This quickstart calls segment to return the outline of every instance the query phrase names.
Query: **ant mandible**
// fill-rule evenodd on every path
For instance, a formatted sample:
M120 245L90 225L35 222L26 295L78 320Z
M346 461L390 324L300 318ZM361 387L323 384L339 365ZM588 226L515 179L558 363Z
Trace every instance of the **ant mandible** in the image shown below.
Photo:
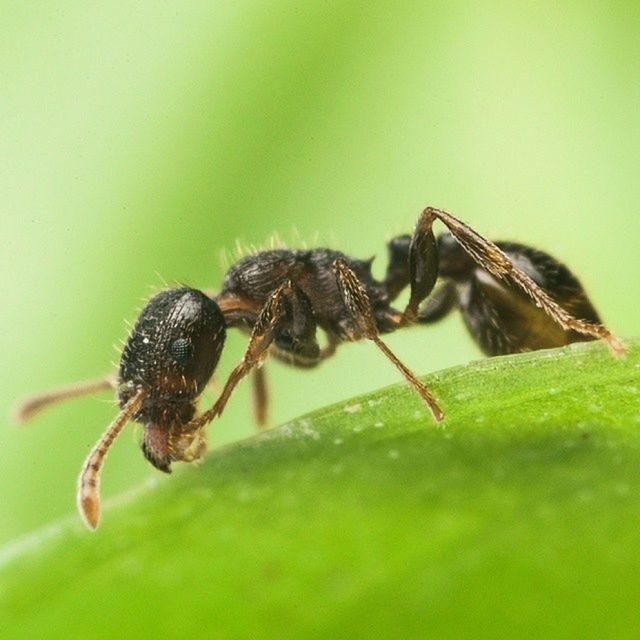
M207 445L203 428L223 411L238 382L252 372L257 423L263 424L266 418L267 394L262 364L268 354L292 366L310 369L332 355L339 343L370 339L397 368L427 406L436 422L443 421L444 413L426 386L405 366L379 337L407 326L436 322L457 306L472 337L489 356L561 346L578 340L603 339L617 357L625 352L625 346L604 326L579 281L566 267L547 254L517 243L491 243L461 221L441 209L425 208L412 235L397 236L388 243L389 261L384 281L377 281L371 274L371 260L359 260L330 249L260 251L238 261L226 273L221 292L213 297L187 287L164 290L152 298L143 309L122 351L118 377L89 382L33 397L18 407L18 419L26 420L45 407L62 400L113 387L121 411L87 457L78 482L78 507L86 525L95 530L100 514L99 473L107 451L125 424L131 420L145 424L141 450L152 465L167 473L173 461L193 461L201 458ZM243 360L233 370L213 407L196 416L196 400L209 381L219 361L228 328L234 327L251 333ZM410 286L409 301L402 312L390 305L405 287ZM431 226L438 219L448 229L436 239ZM326 346L320 348L316 336L319 328L326 334ZM438 279L442 282L427 301Z

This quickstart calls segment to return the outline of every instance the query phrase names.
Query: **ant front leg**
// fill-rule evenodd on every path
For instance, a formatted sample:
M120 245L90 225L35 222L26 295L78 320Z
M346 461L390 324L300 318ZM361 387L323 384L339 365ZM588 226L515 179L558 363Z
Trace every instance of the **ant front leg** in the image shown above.
M444 413L433 396L425 386L408 367L407 368L380 338L368 295L363 285L354 273L349 267L344 259L338 259L333 264L339 290L347 312L355 322L363 337L371 340L394 365L418 394L430 410L435 421L440 423L444 418Z
M265 427L268 417L268 387L266 378L266 374L263 367L253 368L252 377L252 393L254 416L255 422L258 430L262 431Z
M315 338L316 322L308 301L300 289L288 279L272 293L260 312L254 324L246 351L242 360L230 374L220 396L212 407L183 427L185 431L196 431L221 414L236 386L248 373L253 372L255 410L258 423L263 423L266 418L266 384L260 367L267 355L269 348L273 347L278 358L296 366L305 367L312 366L332 353L332 351L321 351Z
M291 288L291 283L287 281L281 285L272 293L262 309L253 327L245 354L241 362L234 369L229 376L220 396L212 407L183 427L185 432L197 431L222 413L231 395L238 383L256 367L261 365L267 355L267 351L273 340L278 326L282 321L285 313L283 302L287 290Z
M493 243L481 236L467 225L444 211L433 208L426 208L423 212L414 232L414 239L417 234L426 237L432 234L432 223L437 219L443 223L470 257L483 269L500 280L512 283L527 295L537 307L541 309L552 319L566 331L574 331L580 334L605 340L615 356L619 357L626 352L625 346L606 328L602 325L575 318L554 300L530 277L517 267L503 251Z

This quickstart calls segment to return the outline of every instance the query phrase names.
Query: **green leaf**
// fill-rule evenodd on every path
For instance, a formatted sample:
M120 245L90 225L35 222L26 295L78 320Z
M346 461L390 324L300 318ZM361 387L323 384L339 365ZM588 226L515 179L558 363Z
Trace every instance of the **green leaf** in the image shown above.
M214 453L198 468L184 466L170 478L161 477L106 507L98 533L88 533L75 516L0 550L0 611L4 638L32 637L343 638L637 637L640 594L640 342L633 341L628 357L616 361L601 344L582 344L563 349L487 360L432 375L425 379L448 413L443 427L436 427L415 395L401 384L324 409Z

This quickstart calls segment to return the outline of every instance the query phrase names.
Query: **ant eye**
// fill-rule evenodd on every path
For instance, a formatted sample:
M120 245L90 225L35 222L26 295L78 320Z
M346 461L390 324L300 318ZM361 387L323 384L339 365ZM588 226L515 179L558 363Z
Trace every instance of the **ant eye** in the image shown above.
M171 345L170 350L171 356L176 363L183 366L189 363L193 355L193 348L192 344L188 339L182 338L177 338Z

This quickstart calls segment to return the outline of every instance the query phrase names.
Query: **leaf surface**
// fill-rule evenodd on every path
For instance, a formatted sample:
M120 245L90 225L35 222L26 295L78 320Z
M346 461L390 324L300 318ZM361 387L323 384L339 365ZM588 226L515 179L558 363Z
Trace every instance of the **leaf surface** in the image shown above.
M437 373L424 378L448 414L442 428L434 425L415 394L401 384L321 410L211 454L201 466L179 468L172 478L161 477L106 506L98 533L88 533L75 516L0 549L0 614L5 637L93 637L286 638L637 637L640 594L640 343L633 341L627 358L615 361L601 344L578 344L565 349L491 359Z

